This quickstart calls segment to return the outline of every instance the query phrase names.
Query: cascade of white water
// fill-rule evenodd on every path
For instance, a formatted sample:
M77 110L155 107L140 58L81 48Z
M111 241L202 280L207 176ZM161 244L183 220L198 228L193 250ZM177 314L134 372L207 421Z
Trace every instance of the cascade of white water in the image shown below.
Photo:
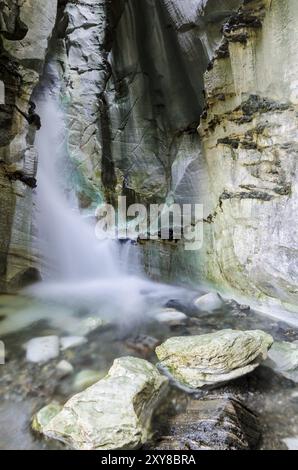
M68 200L63 188L63 173L66 169L61 168L61 162L66 151L66 145L65 141L66 131L62 113L58 109L57 105L53 99L39 103L39 111L43 125L36 139L36 146L39 156L37 200L37 207L38 213L37 220L39 228L42 254L53 267L48 274L44 273L46 277L53 278L53 268L54 270L54 277L65 281L84 280L103 277L108 278L120 276L121 269L116 252L115 242L110 240L98 241L95 236L94 228L81 217L77 208Z

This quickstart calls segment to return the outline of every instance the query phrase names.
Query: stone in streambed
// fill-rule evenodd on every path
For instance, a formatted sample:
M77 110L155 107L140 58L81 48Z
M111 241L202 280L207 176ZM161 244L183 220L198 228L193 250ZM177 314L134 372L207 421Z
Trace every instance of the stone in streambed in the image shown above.
M212 333L198 336L172 337L156 348L156 353L160 361L159 366L162 369L176 380L183 385L194 389L204 387L214 387L253 371L267 356L267 352L273 342L272 337L266 333L258 330L252 331L240 331L228 329Z
M32 429L37 432L41 433L43 428L62 410L62 405L56 402L52 402L44 407L36 413L32 420Z
M45 336L41 337L34 338L29 341L24 345L26 349L26 357L27 361L35 363L41 363L46 362L59 356L59 338L56 336Z
M188 318L184 313L177 310L173 308L165 308L159 312L155 314L155 318L158 322L170 325L171 326L178 326L186 323Z
M213 311L222 308L223 304L222 298L216 293L209 293L202 296L201 296L194 301L194 304L198 310L203 311Z
M74 369L72 365L72 364L65 360L61 360L57 365L56 368L61 378L71 374L72 373Z
M125 343L128 348L137 352L145 357L149 355L155 350L156 346L160 344L160 341L156 338L146 335L140 334L138 335L127 339Z
M295 382L298 383L298 344L284 341L282 342L274 342L271 348L268 353L268 358L265 363L265 365L286 378Z
M104 327L108 325L108 322L97 316L89 316L81 321L79 326L81 335L87 335L92 332L100 328Z
M42 430L43 434L47 437L61 441L74 449L88 450L133 449L139 448L142 444L148 440L152 415L167 387L167 379L159 374L158 370L151 364L145 360L131 357L123 357L115 360L107 376L81 393L74 395L64 406L61 412L56 415Z

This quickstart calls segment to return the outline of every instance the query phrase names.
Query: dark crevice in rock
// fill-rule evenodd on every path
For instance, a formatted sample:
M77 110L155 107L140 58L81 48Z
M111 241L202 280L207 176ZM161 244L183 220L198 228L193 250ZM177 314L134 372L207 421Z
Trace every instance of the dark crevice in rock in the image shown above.
M230 37L231 33L233 33L239 29L248 28L258 29L262 27L262 21L264 17L265 13L264 9L264 5L262 1L258 1L256 7L257 8L246 8L247 2L241 7L237 13L231 15L227 22L224 24L222 29L223 33L226 37Z
M274 197L274 196L265 192L258 190L252 190L249 192L237 192L233 193L228 191L225 191L221 194L220 199L221 201L235 199L257 199L261 201L267 202L271 201Z
M233 148L234 149L238 149L240 143L239 139L235 139L227 137L225 138L221 138L217 140L217 144L221 144L229 146Z
M116 179L114 160L113 162L111 147L111 135L109 114L108 109L108 105L104 93L101 93L100 98L100 125L101 131L102 153L101 166L102 170L102 174L101 178L104 189L106 201L110 203L115 203L114 196L115 187L117 182L117 177Z
M19 180L20 181L27 185L29 187L33 189L37 187L37 181L35 177L24 174L22 171L16 171L14 172L9 174L8 176L11 181Z
M38 269L33 267L29 267L31 268L26 269L13 278L10 282L10 288L13 289L18 288L18 286L20 286L24 287L34 284L32 283L40 282L42 279L41 275Z
M106 201L114 205L115 207L115 189L117 182L115 167L115 164L113 160L112 148L111 144L112 140L111 126L109 114L109 105L105 95L107 84L112 74L112 69L108 59L108 55L113 45L115 34L115 30L123 12L125 3L121 0L114 2L110 0L106 2L106 24L105 37L103 45L103 55L105 74L106 74L104 87L99 97L100 123L102 149L101 170L101 181L103 185Z
M257 95L250 95L246 101L241 104L241 108L245 116L252 116L257 113L265 113L273 111L284 111L290 108L289 103L282 103Z

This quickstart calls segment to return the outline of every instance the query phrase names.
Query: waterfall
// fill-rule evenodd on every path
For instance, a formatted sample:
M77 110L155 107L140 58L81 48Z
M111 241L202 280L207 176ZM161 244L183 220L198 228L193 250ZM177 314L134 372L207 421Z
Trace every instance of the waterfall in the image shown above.
M121 274L121 269L116 252L115 242L111 240L104 240L100 242L96 239L94 228L84 220L74 202L74 198L67 197L66 191L63 187L63 174L67 169L61 165L66 149L66 136L67 132L62 113L53 99L49 99L39 104L39 111L43 125L36 138L36 146L39 157L37 199L37 221L39 229L39 238L41 242L41 253L52 268L45 270L44 277L50 279L55 277L63 281L84 281L102 277L109 278L116 278Z
M155 283L145 278L141 270L137 252L138 247L119 243L115 240L98 240L95 235L95 227L86 221L75 203L75 196L70 197L65 190L65 173L67 169L65 162L67 154L67 132L63 114L54 98L42 96L38 104L38 111L43 125L36 138L36 149L39 155L37 203L38 248L43 262L42 273L43 281L29 288L30 294L47 301L53 301L71 306L74 312L98 312L101 316L126 319L137 316L140 318L151 308L162 304L177 292L177 288Z

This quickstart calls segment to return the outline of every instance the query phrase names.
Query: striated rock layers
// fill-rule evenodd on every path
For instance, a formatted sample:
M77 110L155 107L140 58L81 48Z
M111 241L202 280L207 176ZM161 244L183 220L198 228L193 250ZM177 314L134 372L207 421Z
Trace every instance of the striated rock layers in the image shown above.
M86 450L125 449L136 449L148 440L150 433L151 417L160 399L167 388L167 379L159 374L156 368L145 360L131 357L123 357L115 360L106 377L79 394L75 395L64 405L63 409L51 419L45 420L45 416L48 416L48 407L39 413L33 423L39 423L33 427L49 438L57 439L74 449Z
M278 298L283 306L297 305L298 257L297 233L298 229L297 107L298 101L297 69L298 65L297 31L298 3L294 0L279 1L275 0L244 1L244 6L223 26L223 40L205 75L205 85L207 106L201 118L199 133L201 137L209 182L209 189L205 198L206 219L205 230L205 248L202 260L202 269L205 277L221 285L261 299Z
M176 380L187 387L194 388L215 387L246 374L254 370L267 356L267 352L273 342L272 337L260 330L248 331L226 330L222 330L217 332L198 336L178 337L172 337L156 348L156 353L160 361L159 366L166 371Z
M257 416L245 406L236 398L232 396L221 394L223 395L213 396L198 400L190 400L185 411L171 418L163 431L162 436L155 441L154 450L242 450L255 449L261 436L261 432Z
M26 0L21 2L17 0L12 0L8 2L1 2L0 21L0 83L4 84L4 96L0 104L0 185L1 189L0 202L0 291L12 289L36 277L35 262L35 254L32 248L35 233L32 216L33 200L32 193L36 183L35 179L37 162L37 156L33 147L35 130L15 107L16 106L23 111L28 112L28 103L42 71L49 39L55 23L57 4L57 0Z

